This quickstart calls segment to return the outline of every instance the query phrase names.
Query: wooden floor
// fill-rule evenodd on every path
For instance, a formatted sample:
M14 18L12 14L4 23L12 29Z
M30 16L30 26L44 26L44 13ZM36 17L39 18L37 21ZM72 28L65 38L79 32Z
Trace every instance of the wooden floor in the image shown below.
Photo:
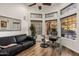
M36 45L35 45L30 48L25 50L18 54L16 55L19 56L60 56L59 50L60 52L59 48L54 48L50 47L46 48L42 48L40 47L40 43L36 43ZM62 53L61 56L77 56L79 55L71 51L66 48L63 47Z

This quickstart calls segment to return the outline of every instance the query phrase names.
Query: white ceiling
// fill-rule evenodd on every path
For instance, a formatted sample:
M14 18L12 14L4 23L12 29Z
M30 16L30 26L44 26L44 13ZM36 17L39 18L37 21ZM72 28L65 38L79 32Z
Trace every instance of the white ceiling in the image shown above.
M47 6L45 7L49 7L51 6L42 5L42 3L38 3L35 5L31 7L39 6L43 6L41 7ZM60 3L52 3L51 7L52 6L56 6L62 4ZM28 6L34 3L25 3L26 6Z
M29 8L28 9L33 12L33 11L36 12L47 12L53 10L57 10L60 6L62 3L52 3L51 6L43 5L41 4L43 3L37 3L36 5L29 7L29 4L30 5L34 3L25 3L25 6L28 6ZM42 9L40 11L38 7L38 6L42 6Z
M63 3L52 3L51 6L43 5L41 4L43 3L37 3L36 5L29 7L31 8L40 10L38 8L38 6L42 6L42 10L45 10L53 8L57 8ZM26 6L28 6L34 3L25 3Z

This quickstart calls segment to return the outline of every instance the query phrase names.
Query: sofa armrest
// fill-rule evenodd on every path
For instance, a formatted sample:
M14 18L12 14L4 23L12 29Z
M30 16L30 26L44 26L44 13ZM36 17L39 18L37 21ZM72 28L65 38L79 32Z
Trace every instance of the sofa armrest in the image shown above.
M8 53L2 50L5 48L0 48L0 56L8 56Z
M0 50L2 49L1 47Z
M5 51L0 51L0 56L9 56L9 54Z
M29 40L36 41L36 38L32 36L27 36L27 38L25 39Z
M1 50L5 48L0 47L0 51Z

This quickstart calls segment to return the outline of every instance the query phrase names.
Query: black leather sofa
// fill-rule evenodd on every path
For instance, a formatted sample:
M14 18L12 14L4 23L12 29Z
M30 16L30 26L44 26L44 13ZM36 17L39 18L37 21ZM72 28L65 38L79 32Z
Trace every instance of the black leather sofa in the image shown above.
M26 36L26 34L21 34L23 35L19 35L7 37L0 37L0 46L6 46L12 44L17 44L13 46L11 46L6 48L0 47L0 56L13 56L17 54L25 49L26 49L34 45L36 41L33 37L29 36Z

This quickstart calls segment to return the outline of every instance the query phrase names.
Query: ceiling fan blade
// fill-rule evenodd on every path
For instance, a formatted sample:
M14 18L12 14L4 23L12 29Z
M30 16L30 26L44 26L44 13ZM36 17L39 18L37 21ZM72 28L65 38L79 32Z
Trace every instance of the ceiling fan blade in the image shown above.
M41 3L44 5L51 6L51 3Z
M32 3L34 4L30 4L29 7L36 5L36 3Z

